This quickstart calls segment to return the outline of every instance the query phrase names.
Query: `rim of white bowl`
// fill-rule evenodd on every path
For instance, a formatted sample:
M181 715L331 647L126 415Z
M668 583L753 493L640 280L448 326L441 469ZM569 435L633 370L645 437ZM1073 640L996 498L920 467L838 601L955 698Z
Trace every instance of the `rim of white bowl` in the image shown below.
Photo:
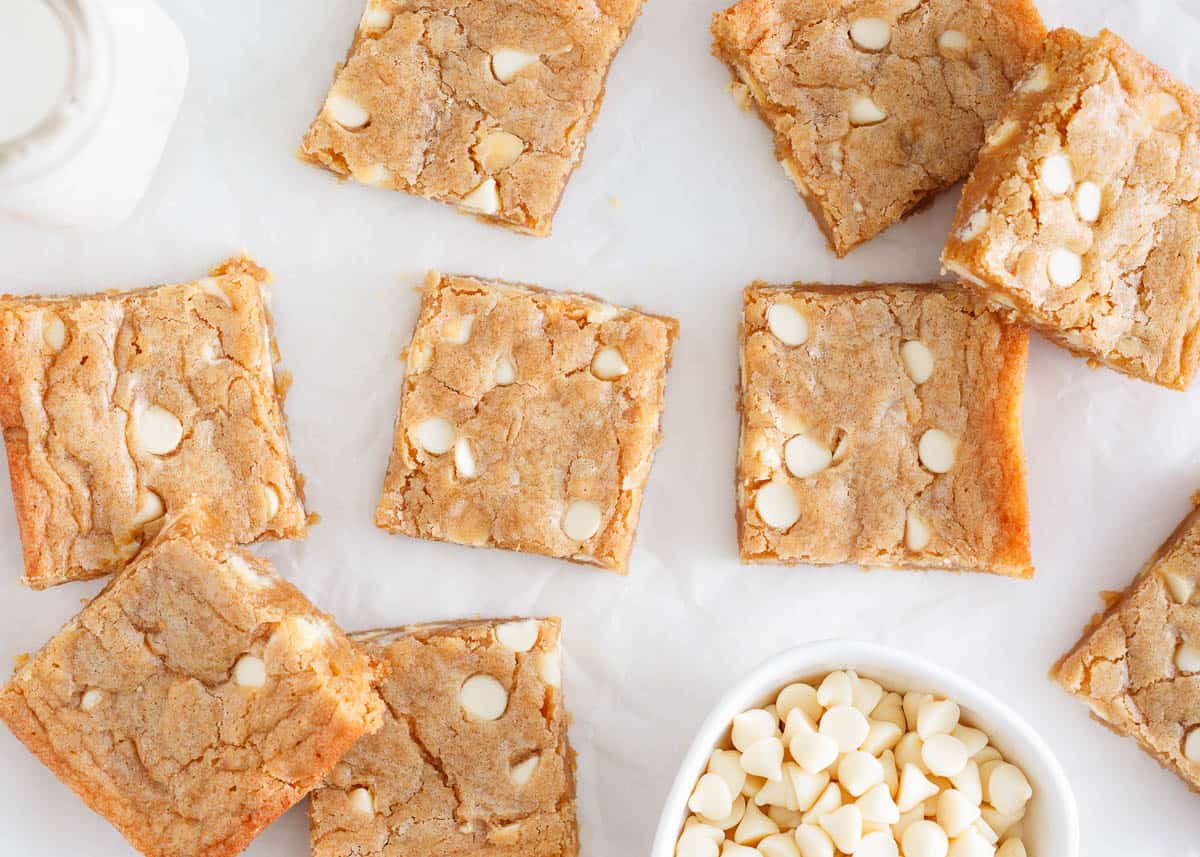
M1033 782L1040 812L1048 812L1057 817L1054 826L1059 834L1054 840L1028 843L1032 857L1079 857L1078 809L1068 778L1050 747L1020 715L991 693L970 680L926 658L880 644L848 639L825 639L794 646L765 659L723 694L703 721L682 760L666 798L650 852L651 857L673 857L677 838L688 813L686 803L714 747L727 731L734 715L758 703L791 681L807 680L836 669L853 669L884 684L910 682L911 688L936 692L958 703L972 724L997 737L1006 759L1014 760Z

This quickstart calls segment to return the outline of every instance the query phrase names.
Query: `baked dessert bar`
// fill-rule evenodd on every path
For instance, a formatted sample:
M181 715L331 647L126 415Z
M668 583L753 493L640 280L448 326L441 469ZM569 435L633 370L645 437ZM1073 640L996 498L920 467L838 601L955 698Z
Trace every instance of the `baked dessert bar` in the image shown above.
M1193 790L1200 791L1200 600L1195 595L1200 576L1200 508L1188 516L1121 595L1110 601L1108 608L1091 622L1078 643L1055 667L1054 676L1067 691L1088 703L1095 718L1118 734L1133 738L1165 767L1177 773Z
M601 105L608 69L640 10L641 0L610 0L584 5L557 0L469 0L460 3L369 0L345 62L337 67L331 91L303 140L300 157L344 177L449 203L466 212L525 233L546 236L569 177L582 158L588 132Z
M194 494L208 499L213 515L236 542L305 536L307 523L300 483L292 459L282 406L286 381L275 374L277 354L263 291L270 274L245 257L228 260L197 282L79 297L0 297L0 412L25 563L24 583L39 589L67 581L102 576L122 567L159 527L164 514L182 508Z
M741 428L737 480L739 544L743 562L806 563L982 571L1017 577L1032 576L1020 412L1027 354L1027 333L988 309L983 300L960 288L931 285L796 286L783 288L756 283L745 290L741 342Z
M351 749L310 799L310 823L313 857L430 857L446 855L537 857L572 857L578 853L573 754L566 735L569 717L563 707L558 619L477 620L366 632L352 636L366 651L392 668L381 690L388 706L383 728Z
M1067 29L1051 33L1039 64L1021 84L996 124L964 193L941 261L946 268L1073 352L1138 378L1181 390L1188 385L1200 359L1200 229L1200 97L1140 55L1109 31L1089 39Z
M775 136L776 157L796 186L839 257L917 210L931 196L969 174L989 123L995 118L1046 32L1032 0L742 0L713 17L714 54L733 70L735 93L746 106L752 103Z
M391 532L470 545L520 550L589 563L624 573L632 546L643 492L658 439L666 375L677 330L676 321L602 303L587 297L467 277L428 275L419 318L409 351L392 453L376 515L376 525Z
M261 830L311 790L353 743L381 724L382 704L374 690L384 669L354 647L332 621L260 559L210 537L212 521L190 506L165 526L151 544L37 654L18 664L15 676L0 694L0 719L59 778L148 857L226 857L240 852Z

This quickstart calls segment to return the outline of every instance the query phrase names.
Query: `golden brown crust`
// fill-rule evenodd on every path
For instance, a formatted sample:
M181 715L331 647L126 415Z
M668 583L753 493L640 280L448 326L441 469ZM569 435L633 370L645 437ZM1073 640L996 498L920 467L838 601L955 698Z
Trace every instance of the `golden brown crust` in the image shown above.
M641 0L611 0L586 8L558 0L413 3L409 0L370 0L345 62L335 72L330 98L350 98L371 116L365 127L347 127L336 120L327 100L306 134L298 156L341 176L453 204L481 219L531 235L547 236L567 182L583 155L587 135L602 103L608 70L640 10ZM502 50L520 50L537 58L505 80L498 79L492 56ZM511 154L489 157L487 137L497 131L513 136ZM469 203L473 190L493 181L495 210Z
M784 288L757 283L745 289L742 331L741 431L737 477L739 545L742 561L903 567L982 571L1024 578L1032 576L1020 412L1027 354L1027 334L986 309L986 305L962 290L933 284L834 286L799 284ZM958 446L951 470L932 474L918 456L919 441L930 428L947 432ZM757 508L759 492L768 485L784 485L796 501L794 522L785 526L768 524ZM798 476L786 464L787 443L802 435L833 455L821 470ZM767 312L778 302L805 316L809 333L801 345L784 344L772 331ZM933 372L925 381L915 383L901 356L902 344L920 341L933 357ZM915 548L908 536L913 515L929 532L928 543Z
M1036 7L1027 0L902 0L743 0L713 17L714 54L731 68L737 86L747 89L761 118L774 132L776 157L795 185L839 257L927 204L932 196L969 174L987 124L998 114L1015 80L1046 33ZM866 49L851 38L851 22L872 17L891 26L887 45L880 50ZM851 123L851 105L856 97L868 97L886 116L870 124ZM939 40L947 31L963 36L967 48L944 48Z
M573 857L578 853L573 754L567 736L568 721L560 683L559 619L467 619L357 633L351 638L393 670L381 689L388 708L384 727L352 748L309 801L310 832L314 857L444 857ZM507 696L503 713L493 721L467 717L459 695L466 680L481 674L495 678ZM356 803L352 791L362 788L369 797L366 806ZM536 757L535 761L514 779L514 765ZM503 629L523 628L527 634L506 638Z
M242 851L254 836L312 788L361 735L379 727L382 706L372 687L387 671L355 648L327 615L321 613L262 560L211 539L213 519L192 506L164 526L152 544L32 658L22 664L0 696L0 717L19 740L94 810L105 817L147 857L176 857L181 854L227 857ZM238 681L238 666L245 657L258 658L265 672L261 688Z
M676 321L606 304L586 297L467 277L431 274L426 282L420 315L409 351L393 449L375 519L378 526L391 532L470 545L527 551L592 564L624 573L634 539L643 491L660 434L660 420L671 347L677 335ZM568 509L576 502L595 504L601 514L598 529L585 538L571 538L561 526ZM416 442L415 434L428 420L442 421L454 447L433 453ZM597 354L614 348L629 370L617 378L601 379L591 368ZM460 454L469 455L471 472L463 471Z
M104 575L120 568L161 525L162 514L182 507L194 494L211 498L215 513L238 542L305 536L307 529L302 490L290 449L282 403L287 381L274 369L278 356L263 291L270 274L244 256L215 267L208 278L191 283L78 297L5 297L0 302L0 411L25 562L24 583L34 588ZM179 444L167 453L153 453L141 442L140 419L155 408L165 409L181 428Z
M993 128L964 192L942 257L944 266L1070 351L1135 377L1175 389L1186 389L1200 362L1200 273L1192 262L1200 253L1200 97L1107 30L1090 39L1070 30L1057 30L1049 35L1035 72L1022 82ZM1071 166L1061 191L1043 180L1047 162L1064 160ZM1051 256L1067 254L1079 263L1079 275L1050 277ZM1095 194L1095 215L1080 208L1083 193Z
M1184 753L1184 738L1200 725L1200 677L1184 649L1200 648L1200 608L1192 594L1200 578L1200 508L1193 510L1154 554L1123 593L1109 602L1105 610L1091 619L1078 642L1055 665L1050 674L1065 690L1089 704L1093 718L1120 736L1132 738L1164 767L1180 776L1192 790L1200 792L1200 762L1190 760Z

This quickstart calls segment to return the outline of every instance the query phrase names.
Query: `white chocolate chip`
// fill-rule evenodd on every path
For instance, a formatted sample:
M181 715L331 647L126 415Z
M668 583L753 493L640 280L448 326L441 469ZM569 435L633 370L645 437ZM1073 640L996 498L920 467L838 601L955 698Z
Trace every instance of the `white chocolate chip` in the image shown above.
M857 798L863 795L870 789L883 782L883 768L879 761L871 754L857 749L842 756L837 768L837 778L841 786L852 796Z
M496 182L494 178L488 177L460 200L460 206L483 214L492 215L500 211L500 200Z
M982 803L982 783L977 762L969 760L960 773L949 778L953 786L976 805Z
M870 715L876 720L883 720L893 723L903 731L907 726L904 716L902 704L902 698L897 692L887 692Z
M65 344L66 338L66 331L65 324L59 316L48 312L43 319L43 341L49 349L55 352L61 351Z
M1184 642L1180 642L1175 652L1174 661L1175 665L1180 672L1185 673L1193 673L1200 672L1200 649Z
M1041 183L1046 190L1053 195L1059 196L1067 194L1074 184L1072 165L1070 160L1065 154L1057 153L1045 158L1042 162L1040 168Z
M389 29L393 21L393 13L386 9L375 7L368 7L363 16L360 23L360 29L365 32L379 34Z
M756 849L757 853L763 857L801 857L798 847L790 833L779 833L762 839Z
M1083 182L1078 187L1075 198L1075 207L1080 220L1086 223L1094 223L1099 219L1102 205L1102 193L1100 187L1092 182Z
M819 824L820 817L832 812L842 805L842 793L840 787L835 783L830 783L826 788L813 806L802 817L802 823Z
M591 372L598 379L608 381L617 379L628 373L629 369L621 353L616 347L606 346L596 350L591 363Z
M449 452L455 445L456 433L452 424L444 418L438 417L429 417L416 424L410 431L410 436L413 442L421 449L433 455L440 455Z
M509 775L513 782L518 786L527 784L531 779L540 761L540 755L535 753L529 757L517 763L510 766Z
M1021 839L1017 838L1009 839L1002 843L995 853L994 857L1028 857L1025 847Z
M910 510L906 513L905 534L905 543L907 548L912 551L917 552L924 550L928 545L931 539L931 532L928 526L920 517Z
M454 462L457 475L461 478L466 479L474 478L477 474L477 462L469 440L465 438L458 438L455 443L454 450Z
M789 439L784 446L784 458L788 471L793 475L799 478L805 478L813 475L827 468L832 461L833 457L832 451L805 435L798 435Z
M183 427L179 419L171 412L157 405L150 405L135 414L134 436L139 446L147 452L156 455L166 455L174 451L180 444L183 436Z
M161 497L153 491L147 489L143 494L133 518L133 525L141 527L164 516L165 510Z
M738 824L733 837L735 842L739 844L753 846L766 837L780 832L778 825L763 813L758 807L751 803L747 805L742 821Z
M680 837L676 847L676 857L718 857L718 845L714 840L702 832L693 829L684 832Z
M907 812L938 793L938 787L928 779L922 771L914 764L905 764L901 772L897 800L897 806L902 813Z
M922 465L935 474L945 473L952 469L955 463L957 452L957 441L939 429L929 429L921 437L918 444L918 455Z
M954 839L950 844L948 857L994 857L995 847L990 843L973 828L968 830L962 835Z
M535 660L536 669L541 679L548 687L557 688L561 686L561 677L562 661L560 652L557 648L552 651L538 653Z
M347 795L351 808L354 812L364 815L374 815L374 809L373 800L370 792L365 787L357 787L350 790Z
M921 753L922 760L930 772L938 776L949 777L956 775L962 771L968 760L965 746L956 738L948 734L935 734L923 743Z
M218 279L211 277L206 277L196 281L196 287L203 293L215 298L227 306L232 306L230 299Z
M768 329L782 344L790 346L799 346L807 340L809 333L809 327L806 317L791 305L782 303L774 303L767 309L766 318Z
M834 857L834 845L828 834L817 825L803 823L794 830L794 837L802 857Z
M508 694L504 687L495 677L481 672L468 678L460 687L459 702L469 720L493 721L503 715L508 705Z
M89 688L82 696L80 706L83 711L89 711L95 708L103 700L103 695L101 691L95 688Z
M779 781L782 776L782 763L784 751L781 739L776 737L768 737L757 740L743 751L741 759L741 765L748 774L764 777L769 781Z
M537 642L539 635L539 623L535 620L529 619L509 622L504 623L496 627L495 632L497 638L500 643L515 652L529 652Z
M864 793L856 802L859 807L865 822L891 825L899 821L900 813L886 782L880 782Z
M958 233L959 240L966 242L971 241L980 236L985 229L990 215L986 209L982 209L974 212L970 217L967 222Z
M370 114L364 107L349 97L334 93L329 95L325 103L325 108L332 120L348 130L357 130L366 126L370 120Z
M744 752L754 743L768 737L776 737L778 733L778 721L770 712L764 709L759 708L746 710L734 716L731 728L731 741L737 750Z
M476 158L485 172L492 173L508 168L524 153L525 143L517 136L506 131L498 130L488 134L475 144L473 151Z
M250 688L261 688L266 682L266 667L262 659L253 655L247 654L240 657L233 669L233 681L237 686Z
M789 780L797 809L803 811L811 809L829 784L831 779L829 773L809 773L793 763L784 763L785 779Z
M726 781L717 774L705 773L698 781L688 801L688 808L693 812L699 815L717 819L723 818L731 813L733 802L733 796Z
M1018 123L1014 120L1004 120L993 125L988 134L985 144L985 150L993 149L1008 143L1016 134L1019 129Z
M1022 771L1014 765L1001 761L992 768L987 779L988 802L1002 813L1014 813L1022 809L1032 796L1032 788Z
M726 782L732 794L740 794L745 784L747 776L740 762L740 755L737 751L717 749L711 754L707 768L707 772L721 776Z
M573 541L580 542L588 540L599 531L602 521L602 511L599 505L589 500L576 499L569 502L566 508L561 521L561 527L566 536Z
M892 36L891 25L884 19L873 17L857 18L851 22L849 30L850 36L854 44L862 50L875 52L884 50L890 42Z
M966 34L961 31L950 29L940 34L937 42L939 51L942 55L961 56L969 50L969 40Z
M890 833L876 830L866 832L854 853L854 857L899 857L898 846Z
M800 518L800 506L794 491L788 483L779 481L772 481L760 487L755 496L755 509L765 525L774 529L786 531Z
M969 757L975 757L988 743L988 736L980 730L964 726L960 724L951 731L952 735L962 741L967 750Z
M923 701L918 707L917 722L917 731L923 741L927 740L935 734L951 734L959 722L960 714L959 706L953 701L944 699L940 700L931 698Z
M470 340L475 320L475 315L461 315L447 319L442 326L442 334L445 341L452 344L464 344Z
M263 498L267 508L267 520L269 521L275 518L279 511L281 504L281 498L278 489L274 486L268 483L264 483L260 487Z
M874 756L894 747L902 737L902 730L896 724L886 721L879 721L871 720L868 735L861 748Z
M509 48L500 48L492 53L491 62L492 72L496 79L503 83L510 83L520 71L539 61L540 55L521 50Z
M978 802L974 802L957 789L947 789L938 795L936 814L936 821L951 838L958 836L980 818L980 810Z
M849 121L852 126L868 126L877 124L886 120L888 114L881 108L868 96L857 95L853 97L849 109Z
M946 857L949 845L946 833L934 822L926 820L920 820L914 822L905 829L901 841L904 857Z
M848 753L861 747L869 732L869 723L865 715L850 705L838 705L831 708L822 716L819 726L819 733L831 738L837 743L839 752Z
M1195 591L1196 585L1195 581L1178 574L1167 572L1163 574L1164 582L1174 600L1180 604L1189 604Z
M706 816L701 816L702 820L723 831L736 827L744 815L747 802L744 796L736 794L730 812L726 815L718 819L711 819Z
M819 719L823 709L818 700L818 693L811 685L803 683L794 683L784 688L776 697L777 712L786 724L789 716L793 709L799 709L814 722Z
M934 357L929 348L922 342L918 340L911 340L903 343L900 348L900 356L906 372L914 384L921 384L928 380L934 370Z
M838 850L845 854L854 854L861 840L863 823L861 812L856 805L850 804L842 806L830 813L822 816L818 820L819 826L828 833Z
M1051 82L1051 74L1049 68L1044 64L1039 64L1034 71L1019 84L1017 89L1019 93L1033 93L1045 91L1049 86Z
M511 359L507 357L500 357L496 364L494 375L494 381L497 386L506 386L515 382L515 367Z
M822 772L837 760L839 748L837 741L832 736L816 733L802 733L793 737L789 744L789 751L793 759L808 773L815 774Z
M1053 284L1063 287L1071 286L1079 281L1082 275L1082 260L1079 255L1069 250L1059 248L1052 251L1049 255L1047 263L1048 276Z
M822 707L827 708L852 705L853 699L853 684L848 673L841 670L835 670L827 675L822 681L817 690L817 700Z

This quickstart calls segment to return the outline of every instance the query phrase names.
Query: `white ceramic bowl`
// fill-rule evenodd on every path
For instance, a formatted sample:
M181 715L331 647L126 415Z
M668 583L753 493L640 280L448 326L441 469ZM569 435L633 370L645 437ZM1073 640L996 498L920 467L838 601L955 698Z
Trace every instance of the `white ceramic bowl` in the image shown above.
M792 681L816 679L836 669L851 669L900 693L912 690L932 692L958 702L965 722L986 732L1005 758L1024 770L1034 789L1034 796L1023 821L1024 839L1031 857L1079 857L1079 831L1077 809L1071 787L1053 753L1036 732L1010 708L977 685L925 659L876 644L844 640L829 640L805 644L779 653L758 666L721 698L704 722L685 756L665 802L650 857L673 857L675 845L688 812L686 804L694 785L704 770L713 747L725 738L733 717L741 711L772 702L776 692Z

